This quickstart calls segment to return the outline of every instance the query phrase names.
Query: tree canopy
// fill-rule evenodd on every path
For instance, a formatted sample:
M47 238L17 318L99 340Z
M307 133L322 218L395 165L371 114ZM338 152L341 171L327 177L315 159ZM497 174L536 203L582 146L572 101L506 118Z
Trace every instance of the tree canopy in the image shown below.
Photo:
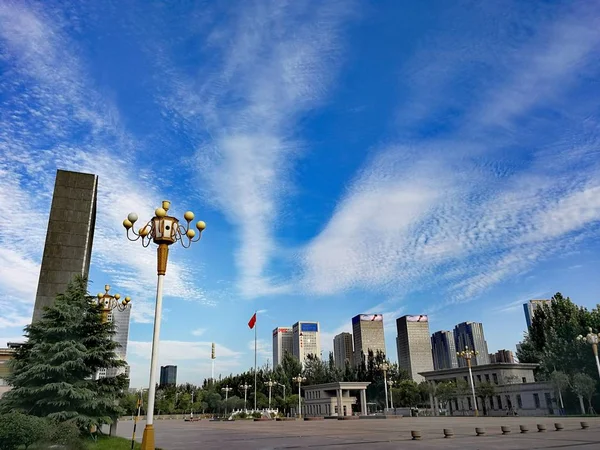
M41 417L47 417L58 421L75 420L82 428L110 422L123 412L116 403L128 381L124 375L111 378L95 379L99 369L120 367L125 363L117 358L115 351L118 345L112 338L115 332L113 323L103 323L100 308L94 298L87 294L85 278L76 277L68 286L64 293L58 295L53 306L46 309L42 318L25 328L26 343L17 349L10 363L12 371L7 381L13 388L0 399L0 412L20 412Z

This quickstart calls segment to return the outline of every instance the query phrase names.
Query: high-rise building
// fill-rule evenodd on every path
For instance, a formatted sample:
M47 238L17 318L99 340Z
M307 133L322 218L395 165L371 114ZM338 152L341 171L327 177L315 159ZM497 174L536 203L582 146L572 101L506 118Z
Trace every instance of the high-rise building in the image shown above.
M68 284L76 274L88 277L96 216L97 190L98 179L96 175L58 170L56 177L45 242L32 321L39 319L42 315L45 308L53 305L57 294L64 292Z
M452 331L437 331L431 335L431 342L434 370L457 368L458 366L454 336Z
M173 365L168 365L166 366L161 366L160 373L160 380L159 385L162 387L172 385L176 385L177 377L177 366Z
M346 364L353 366L353 337L351 333L346 332L342 332L334 337L334 359L336 367L340 369L345 369Z
M523 305L525 316L527 326L528 330L531 327L533 319L536 309L537 309L544 305L550 305L553 300L541 299L531 300Z
M292 327L278 327L273 330L273 368L276 368L282 362L284 357L286 353L293 355L293 332Z
M397 338L398 363L400 368L406 370L413 381L419 382L425 380L419 373L433 371L433 362L430 336L427 315L407 315L397 319L396 323L398 336Z
M495 353L494 354L490 353L490 362L491 364L498 363L515 363L514 355L513 352L509 350L503 349L504 350L499 350Z
M481 323L473 322L464 322L455 326L454 331L454 335L456 350L458 352L462 352L466 347L477 352L479 354L471 359L471 365L481 365L490 363L490 359L487 344L484 337L483 326ZM459 358L458 361L459 367L464 367L468 364L463 358Z
M353 337L354 349L354 365L358 366L367 357L370 349L375 354L379 351L386 354L383 321L383 314L359 314L352 318Z
M293 354L300 362L304 363L310 353L320 359L321 356L321 352L319 328L319 322L306 322L300 321L292 326L293 340Z
M108 313L108 321L115 323L115 334L112 339L120 345L115 351L119 359L126 361L129 331L131 308L130 304L127 308L122 311L115 309ZM112 377L122 373L129 374L129 365L121 368L117 368L101 369L99 372L99 377Z

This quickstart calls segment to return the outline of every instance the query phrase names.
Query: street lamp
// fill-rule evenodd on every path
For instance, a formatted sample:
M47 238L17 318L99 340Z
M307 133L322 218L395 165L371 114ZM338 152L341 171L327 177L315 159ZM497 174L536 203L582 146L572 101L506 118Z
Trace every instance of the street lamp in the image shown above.
M110 285L106 284L104 293L97 293L98 303L99 307L100 305L102 316L102 322L104 323L108 322L108 315L112 310L117 309L120 311L125 311L129 306L130 301L131 303L131 299L128 295L121 301L119 301L122 295L118 294L113 295L109 294L110 289Z
M386 409L388 409L389 405L388 397L387 384L387 372L389 368L389 364L386 363L388 362L384 362L376 365L377 369L381 370L383 372L384 378L385 403L385 407L384 414Z
M226 397L225 402L226 410L226 415L225 413L226 417L228 413L228 393L234 389L232 387L231 389L228 385L220 389L224 392L225 392Z
M468 368L471 387L473 400L474 404L474 413L477 418L478 414L478 409L475 392L474 383L471 366L471 361L472 357L477 356L479 352L470 350L468 346L465 346L465 350L461 351L462 352L457 352L457 356L462 358L466 360Z
M249 385L245 383L239 387L242 389L244 389L244 407L246 414L247 412L247 393L248 389L252 387L252 385Z
M395 384L393 380L388 380L387 383L388 384L390 393L391 409L394 410L393 397L393 393L392 386Z
M300 418L302 417L301 410L301 384L306 381L306 377L302 377L300 373L297 377L293 377L291 381L298 383L298 417Z
M269 413L271 409L271 402L272 386L276 385L277 383L271 380L269 380L269 381L265 383L269 388L269 399L268 401Z
M136 213L130 213L124 221L123 225L127 231L127 238L132 241L140 239L143 247L148 247L152 241L157 245L157 275L158 275L151 358L147 416L146 426L144 430L141 448L143 450L155 450L155 438L153 422L155 396L156 374L162 306L163 284L167 266L169 246L178 241L185 248L189 248L192 242L197 242L201 237L202 231L207 227L203 221L197 221L198 236L191 226L191 222L194 218L194 214L190 211L185 212L184 215L187 225L180 224L178 219L167 215L170 205L170 201L163 201L161 206L155 210L155 216L136 232L133 227L138 218Z
M585 336L581 335L577 336L577 340L591 345L595 359L599 375L600 377L600 362L598 354L598 344L600 340L600 333L598 334L593 333L592 327L588 328L589 333Z

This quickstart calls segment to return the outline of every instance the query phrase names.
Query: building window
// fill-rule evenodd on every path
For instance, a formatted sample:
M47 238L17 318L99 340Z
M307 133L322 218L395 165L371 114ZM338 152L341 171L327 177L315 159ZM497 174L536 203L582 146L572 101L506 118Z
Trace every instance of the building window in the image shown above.
M464 381L467 382L468 382L468 380L467 376L464 376Z
M468 407L469 410L472 409L472 405L471 398L469 397L467 397Z
M538 393L534 393L533 395L535 407L537 409L541 408L540 407L540 400L539 395Z
M482 381L481 375L477 375L477 379L479 383L480 382Z
M490 382L490 378L489 374L485 374L485 378L486 382L490 383L488 382Z
M498 408L499 409L501 410L502 408L502 400L500 395L497 395L496 397Z
M494 384L498 385L498 378L496 373L493 373L492 375Z
M507 404L507 406L510 410L512 408L512 404L511 400L510 395L505 395L506 400Z
M520 394L517 394L516 396L518 408L521 409L522 409L523 405L522 407L522 399Z
M527 383L527 378L526 377L522 377L522 383Z

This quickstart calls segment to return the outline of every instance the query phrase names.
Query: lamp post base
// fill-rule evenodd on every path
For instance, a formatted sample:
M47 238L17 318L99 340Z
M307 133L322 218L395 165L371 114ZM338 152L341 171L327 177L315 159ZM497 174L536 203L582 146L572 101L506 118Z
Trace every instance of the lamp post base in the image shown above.
M146 425L145 429L144 429L141 447L141 450L155 450L155 438L154 429L153 425Z

